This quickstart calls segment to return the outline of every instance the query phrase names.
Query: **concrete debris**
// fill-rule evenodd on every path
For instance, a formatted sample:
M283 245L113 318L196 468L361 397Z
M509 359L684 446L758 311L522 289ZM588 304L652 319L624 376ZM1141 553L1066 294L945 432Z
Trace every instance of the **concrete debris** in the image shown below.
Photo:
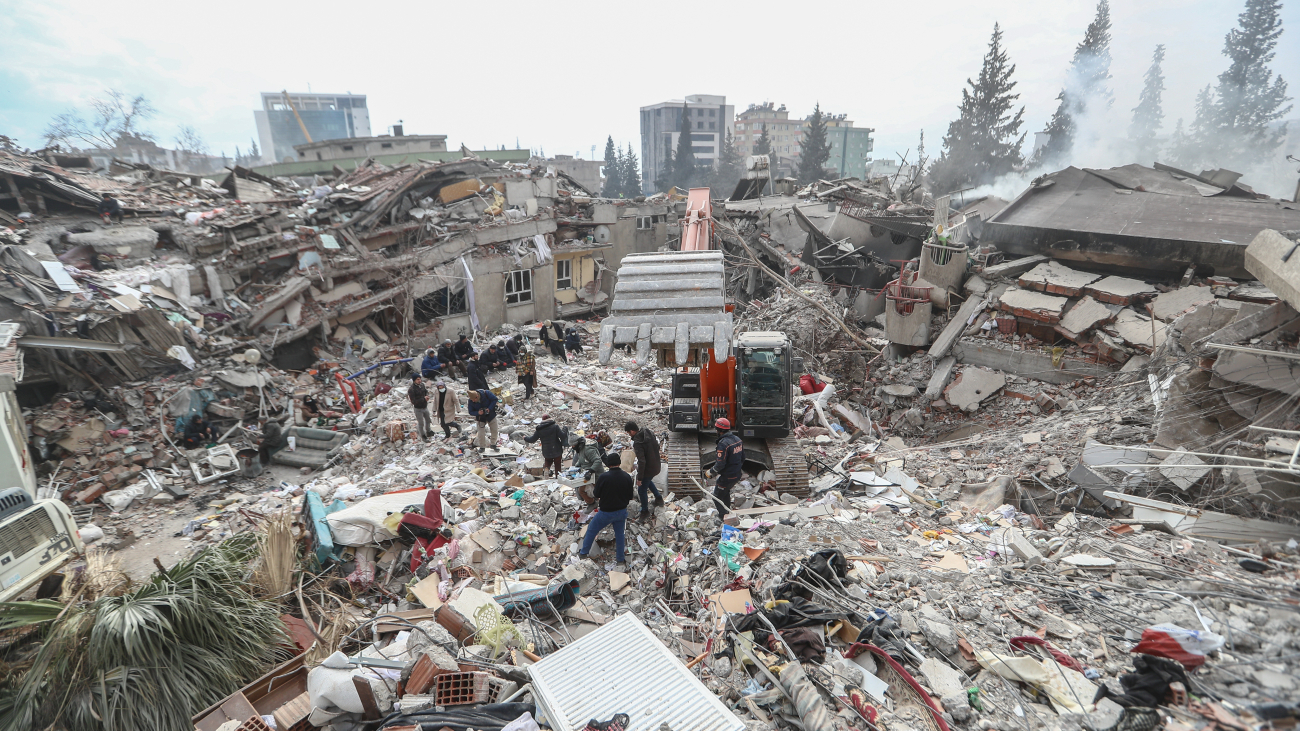
M544 728L631 727L647 716L674 727L707 717L711 728L1100 729L1138 712L1104 698L1150 682L1149 708L1181 731L1260 728L1277 704L1295 704L1300 471L1296 459L1300 319L1274 265L1259 276L1277 296L1232 278L1128 269L1104 278L1076 254L998 239L1052 223L1030 197L999 226L980 226L990 208L955 208L885 179L820 181L800 190L718 203L716 247L726 254L725 298L737 334L779 331L789 338L794 383L772 403L791 406L788 437L736 446L743 472L717 501L700 473L717 453L708 434L666 431L673 408L720 408L674 396L682 371L630 346L664 336L648 326L597 354L603 307L623 256L672 248L687 210L678 191L630 201L600 199L544 166L483 160L363 166L312 180L265 177L244 169L191 191L58 173L42 160L0 152L27 197L56 183L82 190L11 227L0 260L10 284L0 288L0 396L22 405L33 497L61 504L93 544L138 583L204 547L257 537L254 577L280 567L290 589L257 595L276 606L300 652L208 710L193 709L200 730L271 715L279 728ZM120 189L127 215L159 238L89 220L99 190ZM1056 175L1114 191L1135 180L1178 180L1127 168ZM50 336L42 311L82 337ZM764 381L736 376L739 399ZM1154 632L1173 644L1133 651ZM64 234L104 233L71 246ZM270 549L279 518L286 548Z

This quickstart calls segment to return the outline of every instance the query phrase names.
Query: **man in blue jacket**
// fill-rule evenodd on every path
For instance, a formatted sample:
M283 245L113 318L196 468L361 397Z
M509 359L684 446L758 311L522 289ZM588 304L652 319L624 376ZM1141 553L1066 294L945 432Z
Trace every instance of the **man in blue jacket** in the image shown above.
M711 474L717 475L716 486L712 493L719 510L719 518L725 518L731 507L731 488L743 478L744 449L742 439L730 431L731 427L730 421L725 418L719 418L713 422L719 433L715 463L709 470Z
M475 446L482 450L490 445L495 447L499 434L497 415L497 408L498 398L489 389L469 390L467 409L469 413L475 420L477 427L474 439ZM488 440L488 433L490 429L490 444Z
M437 356L434 348L428 348L420 366L420 372L422 377L426 379L436 380L443 375L444 366Z

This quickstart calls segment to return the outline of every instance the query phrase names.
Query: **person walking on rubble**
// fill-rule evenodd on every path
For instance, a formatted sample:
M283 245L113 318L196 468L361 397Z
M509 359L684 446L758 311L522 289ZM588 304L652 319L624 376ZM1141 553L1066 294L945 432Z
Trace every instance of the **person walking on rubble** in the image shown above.
M536 426L533 435L525 437L524 442L529 443L540 442L544 463L543 468L544 474L549 471L551 476L557 476L562 468L562 457L568 432L547 414L542 416L542 422Z
M586 559L597 536L606 526L612 526L615 534L616 560L618 564L625 564L625 529L627 514L627 504L633 499L633 478L620 468L621 457L615 453L605 454L604 463L609 469L597 478L593 492L597 502L597 511L593 514L587 527L579 557Z
M517 382L525 386L526 391L525 400L530 399L534 396L536 373L536 360L530 346L525 346L520 349L516 362Z
M718 507L720 518L725 518L731 508L731 488L743 478L744 447L741 437L730 431L731 427L730 421L725 418L719 418L713 422L719 435L716 446L716 456L714 465L709 470L710 474L717 476L713 497Z
M467 407L470 414L476 420L475 446L481 449L486 449L489 445L487 433L490 429L490 443L493 448L497 444L499 433L496 407L499 399L488 389L469 390Z
M579 356L583 355L583 348L581 342L580 336L575 328L570 327L565 337L565 347L566 351L571 352Z
M651 517L648 502L648 492L654 494L656 508L665 504L652 479L662 470L661 458L659 442L650 429L641 430L636 422L628 421L623 428L632 440L637 468L638 493L641 509L640 520L649 521Z
M463 434L463 430L456 421L456 415L460 407L458 397L455 391L447 386L446 381L440 380L436 382L436 390L433 395L437 408L437 414L440 425L444 432L444 439L451 439L451 427L455 427L458 434Z
M407 394L414 411L416 420L417 432L422 440L427 441L431 435L430 417L428 407L428 390L420 374L412 374L412 382Z
M481 363L477 354L473 354L469 356L466 367L468 388L472 390L486 390L490 388L486 377L487 370Z
M446 368L447 375L455 379L457 370L459 370L463 376L467 373L465 364L456 354L453 348L453 344L451 340L447 339L439 347L437 351L437 356L440 361Z

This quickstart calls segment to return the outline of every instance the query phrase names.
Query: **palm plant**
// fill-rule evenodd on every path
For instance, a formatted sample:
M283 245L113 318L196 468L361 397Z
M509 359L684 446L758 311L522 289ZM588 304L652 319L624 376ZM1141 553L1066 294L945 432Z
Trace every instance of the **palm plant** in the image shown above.
M148 729L190 731L192 715L238 689L272 663L285 658L288 642L276 604L258 600L247 589L247 566L258 548L253 534L242 534L205 550L119 596L103 596L80 605L67 606L51 601L0 603L0 633L30 627L39 629L39 646L17 645L2 651L11 668L27 667L0 680L0 729L16 731L56 725L72 731Z

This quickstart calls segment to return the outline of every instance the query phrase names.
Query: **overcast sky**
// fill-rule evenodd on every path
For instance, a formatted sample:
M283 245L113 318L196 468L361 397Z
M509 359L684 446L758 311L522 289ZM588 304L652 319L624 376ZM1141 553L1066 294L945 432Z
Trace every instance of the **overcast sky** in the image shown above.
M877 157L914 148L921 128L933 153L955 112L965 80L977 74L995 20L1002 24L1032 139L1052 112L1070 58L1096 8L1093 0L949 2L664 2L650 3L566 2L419 3L259 2L174 3L0 0L0 132L34 149L49 119L112 88L148 95L159 112L145 127L170 147L180 125L194 125L215 153L246 149L256 134L252 112L264 90L366 93L376 135L401 118L408 133L447 134L450 146L543 148L547 154L602 155L607 134L622 146L639 138L638 107L698 93L724 95L738 110L765 100L784 104L801 116L815 104L877 130ZM1243 0L1119 0L1112 4L1115 108L1129 116L1155 44L1167 44L1165 113L1169 130L1178 116L1190 119L1194 94L1226 67L1222 40L1243 7ZM1300 95L1300 0L1290 0L1283 13L1285 31L1273 67L1291 83L1291 96Z

